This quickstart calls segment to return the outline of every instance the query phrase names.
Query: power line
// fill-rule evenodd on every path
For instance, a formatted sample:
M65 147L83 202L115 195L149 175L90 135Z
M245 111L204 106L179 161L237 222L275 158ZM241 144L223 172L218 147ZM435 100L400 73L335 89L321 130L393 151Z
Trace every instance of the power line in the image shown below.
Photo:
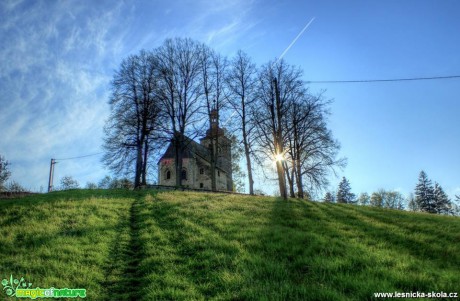
M100 153L91 154L80 156L67 158L59 159L54 159L57 160L61 161L66 160L77 159L82 158L98 155L104 153L102 152L98 152Z
M50 168L49 178L48 191L49 192L53 191L53 187L54 169L54 165L59 162L58 161L77 159L93 156L95 156L103 153L104 152L100 152L92 154L91 154L73 157L58 159L51 159Z
M389 82L408 81L429 80L451 79L453 79L460 78L460 75L453 75L452 76L448 76L426 77L406 78L388 79L384 79L362 80L337 80L315 81L306 81L307 84L326 83L360 83L381 82Z

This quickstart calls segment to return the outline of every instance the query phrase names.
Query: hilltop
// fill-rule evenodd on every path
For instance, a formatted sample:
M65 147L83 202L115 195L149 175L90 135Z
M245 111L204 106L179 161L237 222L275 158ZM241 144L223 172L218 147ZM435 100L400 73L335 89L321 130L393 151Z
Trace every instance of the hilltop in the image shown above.
M86 288L88 300L358 300L373 299L373 292L458 292L460 280L460 218L365 207L294 200L284 201L276 198L190 192L173 192L106 190L73 190L0 201L0 278L23 277L32 283L32 287Z

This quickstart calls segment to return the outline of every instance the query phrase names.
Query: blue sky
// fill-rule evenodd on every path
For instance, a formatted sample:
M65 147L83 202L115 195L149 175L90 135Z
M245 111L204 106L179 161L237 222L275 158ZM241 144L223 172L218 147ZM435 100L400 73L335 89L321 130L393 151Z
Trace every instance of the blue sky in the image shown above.
M244 50L260 65L281 54L308 21L315 16L314 22L284 57L288 62L303 68L305 81L375 79L460 75L460 2L455 0L381 1L71 1L4 1L0 5L0 153L11 162L12 178L33 191L46 190L50 158L65 158L101 152L102 129L109 112L110 80L122 59L143 49L153 49L170 37L189 37L206 43L224 55L231 56L239 49ZM459 95L460 79L383 83L311 84L310 89L314 94L326 88L325 96L335 100L331 107L330 127L342 146L340 155L348 158L348 166L338 175L349 178L354 193L374 191L381 188L398 190L407 195L415 186L420 170L425 170L431 179L440 183L451 197L460 193L460 99ZM60 161L56 166L56 184L63 175L71 175L84 186L87 181L97 182L109 172L103 168L98 155L77 160ZM332 188L341 180L331 176ZM268 188L260 181L255 186Z

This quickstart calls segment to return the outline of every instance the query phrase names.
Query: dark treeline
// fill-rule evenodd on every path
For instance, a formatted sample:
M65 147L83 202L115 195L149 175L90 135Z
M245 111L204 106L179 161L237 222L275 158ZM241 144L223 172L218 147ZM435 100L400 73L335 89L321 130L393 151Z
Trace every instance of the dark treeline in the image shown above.
M357 196L352 192L350 182L344 176L339 184L335 196L331 191L327 191L323 199L324 202L332 203L335 202L361 205L402 210L407 209L416 212L423 212L448 215L460 215L460 196L456 195L454 201L449 198L439 183L433 184L424 171L420 171L419 180L413 192L406 198L399 192L380 189L370 195L366 192L362 193Z
M254 169L256 165L265 169L275 162L280 195L303 198L312 191L324 188L328 183L328 174L345 165L345 159L337 159L339 144L333 137L327 126L330 101L324 98L323 94L315 95L311 94L302 78L303 72L299 67L290 65L282 60L269 62L259 67L254 64L249 56L240 50L233 58L224 57L206 45L190 39L178 38L166 40L160 47L148 51L144 49L138 54L125 58L114 75L110 100L111 114L104 129L105 133L103 162L115 173L132 176L135 188L147 184L148 171L157 163L158 156L168 142L172 142L175 149L176 185L181 186L182 157L188 143L186 137L195 138L210 129L213 110L221 120L226 117L224 126L230 129L241 151L250 193L254 194ZM215 191L215 165L219 157L218 148L210 146L212 187ZM210 143L217 145L217 140Z

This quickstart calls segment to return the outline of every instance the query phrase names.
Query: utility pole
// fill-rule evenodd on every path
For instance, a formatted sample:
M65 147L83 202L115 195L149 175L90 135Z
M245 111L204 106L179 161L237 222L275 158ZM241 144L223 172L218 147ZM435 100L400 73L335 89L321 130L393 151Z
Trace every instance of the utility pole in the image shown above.
M55 159L51 159L50 167L49 182L48 188L48 192L51 192L53 189L53 180L54 170L54 166L56 162L56 160Z

